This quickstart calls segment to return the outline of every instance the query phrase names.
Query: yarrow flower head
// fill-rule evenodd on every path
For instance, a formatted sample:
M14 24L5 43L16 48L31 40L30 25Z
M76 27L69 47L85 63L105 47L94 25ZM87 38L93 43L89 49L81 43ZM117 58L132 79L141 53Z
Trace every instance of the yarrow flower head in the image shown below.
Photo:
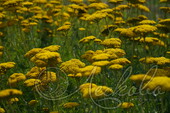
M103 40L100 44L105 46L107 47L111 47L114 48L112 47L119 48L120 48L121 44L122 41L118 38L111 38Z
M6 73L7 71L15 66L15 63L13 62L6 62L4 63L0 63L0 75L2 75Z
M8 79L8 84L11 86L15 86L18 82L23 81L27 78L26 77L24 74L20 73L15 73L11 75Z
M35 48L29 51L25 54L25 57L27 57L39 67L54 66L62 62L61 58L59 53L57 52L60 47L61 46L56 45L52 45L44 48Z
M94 36L88 36L83 38L78 42L81 43L87 43L93 40L98 39Z
M102 3L92 3L87 7L89 8L102 9L104 9L110 7L106 4L101 2Z
M113 90L110 88L106 86L99 86L93 83L84 83L86 84L82 84L80 87L80 90L83 95L84 98L92 98L96 99L101 98L107 96L107 94L113 93Z
M62 107L67 108L73 108L79 106L79 103L75 102L68 102L62 105L64 106Z
M5 90L1 90L0 93L0 97L1 99L8 98L21 95L23 94L23 92L17 89L3 89Z
M119 103L119 107L126 109L133 107L134 107L134 104L130 102L124 102L120 104Z
M170 78L168 77L164 77L166 76L162 77L155 77L149 81L144 84L143 89L145 89L154 90L154 89L159 87L161 91L170 91L170 84L169 86Z
M137 25L139 26L135 26L133 30L133 32L142 36L143 36L149 33L152 33L157 30L157 27L149 25Z
M155 64L160 65L170 64L170 59L169 58L161 57L147 57L145 58L141 58L139 61L143 63L151 64Z

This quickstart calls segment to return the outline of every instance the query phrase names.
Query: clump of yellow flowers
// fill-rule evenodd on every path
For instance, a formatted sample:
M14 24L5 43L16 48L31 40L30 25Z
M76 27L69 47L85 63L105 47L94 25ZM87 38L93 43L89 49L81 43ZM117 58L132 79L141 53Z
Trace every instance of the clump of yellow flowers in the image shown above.
M19 99L15 97L16 98L10 98L8 102L10 104L12 104L19 101Z
M6 73L7 71L15 66L15 63L13 62L6 62L4 63L0 63L0 75L2 75Z
M108 38L110 39L106 39L101 42L101 45L103 45L107 47L120 48L122 41L118 38Z
M169 58L161 57L147 57L145 58L141 58L139 61L143 63L151 64L155 64L160 65L170 64L170 59Z
M31 106L37 105L36 104L40 101L37 100L32 100L27 103Z
M71 60L64 62L60 65L60 69L66 73L69 75L67 76L74 77L80 77L89 76L94 74L96 75L100 73L101 72L101 68L100 67L96 67L91 65L85 66L85 63L82 62L78 59L71 59Z
M68 102L62 105L64 106L62 107L67 108L73 108L79 106L79 103L75 102Z
M27 78L26 77L24 74L20 73L15 73L11 75L8 79L8 84L11 86L16 86L17 83L21 81L23 81Z
M86 84L82 84L80 87L80 91L82 92L84 98L95 98L93 99L101 98L107 96L107 94L113 93L113 90L110 88L106 86L99 86L93 83L84 83Z
M120 104L119 103L119 107L126 109L129 108L134 107L134 104L130 102L124 102Z
M118 70L123 68L124 65L132 63L126 58L120 58L118 57L122 57L126 54L124 50L119 48L107 48L109 49L99 50L94 51L90 50L86 51L85 54L82 55L82 59L83 58L87 60L92 63L92 65L101 67L110 65L109 68L110 69ZM120 39L115 39L118 40ZM108 42L110 42L109 40Z
M0 107L0 113L5 113L5 110L4 109Z
M1 99L13 97L18 96L23 94L23 92L17 89L3 89L5 90L1 90L0 93L0 97Z
M34 87L32 88L39 87L47 86L48 83L55 82L57 81L57 77L56 73L49 71L47 71L45 67L41 68L37 67L33 67L29 72L28 71L26 75L27 79L24 81L24 85L28 87Z
M148 82L145 83L143 87L143 89L156 90L154 89L158 88L162 91L170 91L170 87L169 82L170 84L170 78L165 76L161 77L155 77Z
M133 30L133 32L140 35L141 36L143 36L149 33L152 33L157 30L157 27L150 25L137 25L139 26L135 26Z
M59 53L57 52L60 46L56 45L51 45L51 46L43 48L35 48L27 52L25 55L27 57L39 67L55 66L60 63L62 62L61 58Z

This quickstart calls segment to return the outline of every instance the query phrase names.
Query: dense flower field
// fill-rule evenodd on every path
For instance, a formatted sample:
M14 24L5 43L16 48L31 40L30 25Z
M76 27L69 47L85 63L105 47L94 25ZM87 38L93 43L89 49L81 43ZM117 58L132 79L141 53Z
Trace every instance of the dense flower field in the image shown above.
M170 43L170 0L0 0L0 113L169 113L170 109Z

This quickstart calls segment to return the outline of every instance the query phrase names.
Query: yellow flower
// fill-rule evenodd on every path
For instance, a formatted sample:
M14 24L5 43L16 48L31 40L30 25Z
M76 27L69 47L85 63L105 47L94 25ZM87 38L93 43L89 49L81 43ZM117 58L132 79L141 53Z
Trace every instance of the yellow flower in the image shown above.
M74 74L79 72L79 69L85 67L85 64L79 60L77 59L71 59L71 60L64 62L60 65L60 69L66 73L69 73Z
M57 80L56 73L48 71L46 72L44 72L40 77L41 82L44 83L55 82Z
M151 79L152 77L148 75L144 74L135 74L137 75L132 75L130 76L130 80L138 82L141 81L147 81Z
M47 0L33 0L34 3L37 3L42 4L47 3Z
M57 111L52 111L49 113L60 113Z
M0 93L0 98L8 98L14 96L22 95L23 94L22 91L15 89L4 89L6 90L1 90Z
M17 98L10 98L8 102L9 104L13 104L14 102L18 102L20 100ZM0 113L1 113L1 112L0 111Z
M57 31L66 31L70 29L71 27L71 25L64 25L62 26L58 28L57 27Z
M123 68L123 66L119 64L113 64L109 66L109 69L113 69L118 70Z
M169 67L166 67L162 69L157 68L159 69L155 68L157 69L150 69L147 74L147 75L152 76L170 76L170 72L169 74L170 70L169 72Z
M170 51L165 52L168 54L170 54Z
M32 100L27 103L31 106L35 106L38 102L38 100Z
M14 67L15 63L13 62L8 62L4 63L0 63L0 68L4 68L9 69Z
M91 97L95 99L103 97L110 93L113 93L113 90L110 88L106 86L97 86L96 84L90 83L84 83L86 84L82 84L80 87L80 91L82 92L84 98L90 98Z
M4 48L3 46L0 46L0 58L3 54L3 52L2 52Z
M3 6L11 6L15 7L20 5L20 2L23 0L11 0L9 1L5 1L3 4Z
M50 52L55 52L59 50L60 46L58 45L53 45L43 48L45 50L52 51Z
M131 37L129 38L134 37L137 35L133 32L133 28L118 28L113 31L118 32L119 32L121 36L127 37Z
M106 60L110 58L110 55L106 53L100 53L102 54L97 54L92 57L92 59L96 61L97 60Z
M130 102L124 102L118 105L121 106L119 107L126 109L132 107L134 107L134 104Z
M53 66L57 65L57 64L62 62L60 55L58 52L50 52L54 50L57 50L58 49L58 45L56 48L56 45L54 49L51 49L51 48L50 46L46 48L44 49L40 49L42 50L34 52L33 50L27 54L25 55L29 57L31 54L32 58L30 60L33 62L39 67ZM47 51L50 50L50 49L52 50L50 51ZM45 49L46 49L47 49L46 51ZM32 56L33 55L35 56Z
M156 24L156 22L152 20L143 20L138 23L140 24Z
M136 7L143 11L148 12L150 12L150 9L148 7L141 4L137 4L137 6Z
M75 74L68 74L68 77L82 77L82 73L77 73Z
M123 2L123 0L110 0L107 2L115 4L119 4Z
M100 73L101 71L101 67L99 67L90 65L79 69L79 73L80 72L82 76L87 76L96 75Z
M117 9L122 10L129 9L131 8L127 5L120 5L116 7Z
M166 25L170 25L170 19L163 19L158 22L161 24Z
M92 65L102 67L100 66L105 66L111 63L108 61L95 61L97 62L93 62Z
M85 52L86 53L82 55L81 58L88 60L89 62L93 62L92 57L95 53L94 51L90 50L89 50Z
M3 54L3 52L0 52L0 58Z
M89 8L102 9L104 9L110 7L106 4L101 2L102 3L92 3L87 7Z
M4 109L0 107L0 113L5 113L5 110Z
M7 71L15 66L15 63L13 62L7 62L5 63L0 63L0 75L2 75L6 73Z
M96 0L88 0L88 2L94 3L98 1Z
M32 49L25 54L24 56L30 58L34 56L34 55L38 53L43 49L39 48L36 48Z
M137 25L139 26L135 26L133 30L133 32L135 32L137 34L142 35L142 36L146 34L151 33L157 30L157 27L149 25Z
M66 108L73 108L79 106L79 103L75 102L68 102L64 104L63 107Z
M79 28L79 31L85 31L87 29L83 28Z
M28 73L27 71L26 77L35 78L37 78L40 74L41 73L44 71L45 73L44 69L45 70L47 69L44 67L41 68L36 66L32 68L31 69Z
M141 21L149 19L144 15L138 15L140 16L129 18L127 19L126 23L129 24L133 24L131 25L137 24Z
M61 19L65 20L68 20L70 18L70 14L69 14L65 12L60 12L53 15L56 17L60 16L64 18ZM63 26L63 30L68 30L70 29L71 25L62 25L65 26L65 29L64 28ZM62 27L62 26L61 25L61 27ZM61 29L62 31L62 28Z
M5 35L4 34L3 32L0 32L0 37Z
M161 89L159 90L166 91L170 91L170 87L169 82L170 84L170 78L165 76L161 77L155 77L146 83L144 84L143 89L145 89L154 90L154 89L159 87Z
M41 109L45 112L49 112L49 108L45 107L44 107Z
M123 49L115 48L117 49L112 48L106 49L102 52L107 53L111 55L111 60L113 55L113 59L115 59L115 58L124 56L126 54L124 50ZM116 56L115 57L115 55L116 55Z
M168 0L160 0L161 3L170 1Z
M86 7L87 9L86 5L81 4L83 5L71 4L67 6L70 6L68 7L74 9L73 13L74 11L74 14L76 10L78 12L76 13L85 12L83 13L87 12ZM72 12L72 11L71 10L71 12Z
M76 4L81 3L84 1L82 0L68 0L73 3L78 3Z
M22 3L22 5L28 7L28 6L32 6L34 4L32 2L26 1Z
M112 14L113 13L113 9L108 8L106 9L102 9L98 11L94 12L97 13L105 13Z
M17 85L15 84L26 79L26 76L24 74L20 73L15 73L11 75L8 79L8 84L12 86L13 86Z
M107 47L114 47L119 48L121 46L121 42L123 42L118 38L109 38L111 39L106 39L100 43L102 44L100 45L103 45Z
M96 37L94 36L87 36L89 37L85 37L80 40L79 43L86 43L91 41L92 40L96 39Z
M138 60L141 62L150 64L155 62L155 61L154 57L145 57L147 58L142 58Z
M115 21L116 26L118 24L122 24L126 23L123 19L122 17L117 17L116 16Z
M84 89L89 88L97 87L97 85L93 83L85 83L83 84L79 87L81 92L83 92Z
M91 21L98 21L102 19L107 17L108 15L108 13L104 12L97 12L95 13L94 13L90 15L89 14L86 18L86 20Z
M126 58L120 58L110 61L112 65L113 64L122 64L122 65L126 64L130 64L131 62Z
M94 39L94 42L99 43L99 44L103 41L100 39L96 39L98 38Z
M25 86L30 87L35 86L39 84L41 84L41 80L37 79L27 79L24 83Z
M45 51L44 52L40 52L35 55L35 56L31 58L31 61L34 61L39 59L40 60L48 60L48 59L56 57L56 56L59 57L59 54L55 52Z
M144 38L146 39L142 38L138 41L143 42L145 42L153 45L157 45L166 47L166 44L164 42L157 38L151 37L146 37Z
M161 38L169 38L169 36L168 35L164 33L160 33L159 36Z
M152 63L156 63L158 65L162 65L169 64L170 63L170 59L163 57L145 57L147 58L142 58L138 61L145 63L150 63L148 64Z
M55 1L57 0L50 0L52 1L48 1L52 4L61 4L61 1L59 0Z
M35 59L37 60L33 61L38 67L44 67L48 66L47 62L46 61Z

